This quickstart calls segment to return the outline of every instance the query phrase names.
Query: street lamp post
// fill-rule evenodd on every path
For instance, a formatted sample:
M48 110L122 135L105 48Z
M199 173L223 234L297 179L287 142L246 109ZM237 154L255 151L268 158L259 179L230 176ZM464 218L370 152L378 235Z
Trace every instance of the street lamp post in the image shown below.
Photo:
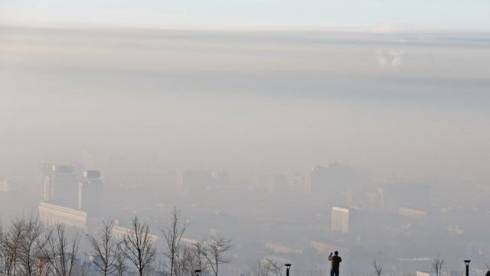
M201 272L201 271L202 270L198 269L193 272L195 272L195 276L200 276Z
M471 260L467 259L468 260L464 260L466 270L466 274L464 275L469 276L469 267Z
M292 264L289 263L285 264L286 268L286 276L290 276L290 271L291 265Z

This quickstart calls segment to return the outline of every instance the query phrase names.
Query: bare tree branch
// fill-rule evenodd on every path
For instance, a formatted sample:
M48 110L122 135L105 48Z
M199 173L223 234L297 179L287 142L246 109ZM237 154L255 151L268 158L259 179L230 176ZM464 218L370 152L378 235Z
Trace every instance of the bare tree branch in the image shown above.
M46 237L46 245L41 250L42 257L44 258L49 265L49 272L56 276L71 276L75 265L76 257L78 253L78 238L75 238L70 241L66 235L65 225L57 224L54 229L50 231Z
M375 273L376 276L381 276L382 274L383 268L384 267L375 260L373 262L373 266Z
M134 217L132 221L131 230L124 236L122 245L123 251L127 259L134 265L138 272L140 276L143 276L146 268L150 265L154 258L156 251L154 247L153 242L150 236L150 229L148 225L140 223L137 217Z
M97 269L105 276L112 273L116 271L116 254L118 243L113 236L113 222L104 222L103 227L99 233L95 236L88 235L88 239L92 248L92 254L94 257L94 264Z
M204 253L204 257L206 258L208 264L212 271L215 276L219 276L219 265L224 264L231 262L225 255L231 248L231 241L221 237L212 237L207 241Z
M276 276L280 276L282 271L282 264L280 264L272 259L268 258L267 258L263 261L263 265L265 269L266 275L272 274L272 275Z
M122 249L123 243L121 242L119 242L116 247L115 257L115 261L114 265L115 269L115 272L117 276L123 276L124 274L127 270L126 260L127 260L126 256L123 251L123 247Z
M182 221L181 215L178 210L174 208L171 214L172 217L170 226L166 229L162 229L162 233L165 240L165 244L167 251L165 254L168 258L170 269L170 276L180 275L180 273L177 269L176 263L178 260L181 249L180 243L183 235L186 229L186 225Z
M3 253L4 263L4 275L16 275L18 268L18 264L20 256L20 248L22 243L24 231L23 232L24 224L22 220L19 220L12 223L12 224L4 234L1 243L1 249Z
M442 268L444 263L444 260L440 259L434 259L432 265L432 267L436 275L436 276L440 276L442 272Z
M22 235L19 248L19 270L22 275L30 276L35 274L35 265L40 255L40 252L45 245L46 241L42 239L43 227L39 221L36 217L30 217L28 220L24 219L19 222L22 229Z

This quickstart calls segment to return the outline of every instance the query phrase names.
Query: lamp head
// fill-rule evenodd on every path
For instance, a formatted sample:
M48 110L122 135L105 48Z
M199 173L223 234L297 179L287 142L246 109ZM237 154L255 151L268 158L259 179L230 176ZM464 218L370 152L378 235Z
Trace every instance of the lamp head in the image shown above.
M464 260L464 263L467 265L469 265L471 261L472 260L466 259L468 260Z
M286 263L285 265L288 269L289 267L290 269L291 265L290 263Z

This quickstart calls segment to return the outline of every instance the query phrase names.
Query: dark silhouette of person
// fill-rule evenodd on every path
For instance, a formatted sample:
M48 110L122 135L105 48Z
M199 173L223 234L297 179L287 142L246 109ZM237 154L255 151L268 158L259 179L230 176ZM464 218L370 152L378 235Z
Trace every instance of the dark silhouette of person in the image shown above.
M333 255L331 252L328 258L328 259L331 263L331 276L339 276L339 271L340 263L342 262L342 258L339 256L339 252L337 251L335 251Z

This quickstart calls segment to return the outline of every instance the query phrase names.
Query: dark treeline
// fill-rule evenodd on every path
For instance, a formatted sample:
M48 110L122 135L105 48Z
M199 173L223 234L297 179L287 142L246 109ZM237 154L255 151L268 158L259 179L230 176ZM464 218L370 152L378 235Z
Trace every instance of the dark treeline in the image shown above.
M25 276L73 276L94 275L141 276L145 275L180 276L216 276L229 274L221 271L222 265L232 262L230 255L232 247L231 240L215 235L203 240L183 238L187 227L178 211L174 209L168 226L160 230L160 235L152 234L150 227L136 216L132 218L129 227L120 227L112 221L102 221L94 233L86 233L63 224L44 225L36 216L19 218L6 225L0 225L0 275ZM284 276L284 264L273 257L265 257L246 271L234 271L233 275L248 276ZM394 275L385 272L384 266L375 259L365 275ZM433 259L431 275L441 276L445 274L443 259ZM295 269L295 275L328 275L324 269ZM417 273L410 273L403 276L413 276Z
M88 234L61 224L45 225L37 217L19 218L0 228L0 275L39 276L106 275L141 275L192 276L199 270L201 276L218 276L222 265L232 261L228 256L231 246L231 241L220 236L212 236L204 240L193 240L183 238L187 225L183 221L178 211L174 209L170 225L161 230L161 235L151 234L150 225L142 222L138 217L134 216L128 228L119 227L111 221L103 221L95 232Z

